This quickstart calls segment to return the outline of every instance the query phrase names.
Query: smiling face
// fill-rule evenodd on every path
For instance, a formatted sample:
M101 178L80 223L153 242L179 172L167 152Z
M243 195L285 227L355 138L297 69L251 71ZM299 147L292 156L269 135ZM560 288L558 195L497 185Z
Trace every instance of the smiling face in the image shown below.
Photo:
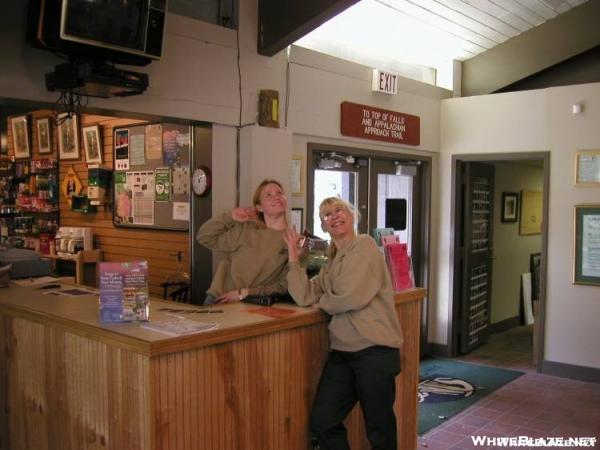
M287 207L287 199L282 187L279 184L271 182L263 186L258 197L258 202L255 203L255 206L258 211L266 216L275 216L286 213Z
M321 205L320 212L321 222L323 230L330 234L331 238L342 238L354 235L354 216L345 203L340 201L334 201L327 204Z

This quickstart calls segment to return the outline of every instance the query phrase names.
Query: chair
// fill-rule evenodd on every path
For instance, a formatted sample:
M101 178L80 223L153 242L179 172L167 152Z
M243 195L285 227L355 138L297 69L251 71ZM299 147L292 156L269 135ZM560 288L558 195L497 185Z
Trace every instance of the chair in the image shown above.
M177 256L178 265L176 270L168 275L160 285L163 289L163 299L170 299L177 302L189 303L190 281L190 274L183 270L182 259L182 252L180 251L173 256Z
M189 283L181 281L179 282L169 282L165 281L159 286L163 287L163 298L172 300L177 302L188 303L189 299L190 286Z

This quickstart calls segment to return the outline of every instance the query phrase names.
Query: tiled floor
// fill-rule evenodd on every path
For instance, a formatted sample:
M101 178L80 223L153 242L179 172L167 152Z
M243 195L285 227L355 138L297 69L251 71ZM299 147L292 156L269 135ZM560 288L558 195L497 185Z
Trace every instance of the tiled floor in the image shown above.
M493 335L488 342L468 355L456 359L468 362L502 367L527 372L522 376L504 386L427 433L418 439L418 450L509 448L535 448L524 446L515 447L486 445L474 446L471 436L504 437L526 436L531 437L596 437L595 448L600 449L600 384L590 383L537 374L532 361L532 328L523 326Z

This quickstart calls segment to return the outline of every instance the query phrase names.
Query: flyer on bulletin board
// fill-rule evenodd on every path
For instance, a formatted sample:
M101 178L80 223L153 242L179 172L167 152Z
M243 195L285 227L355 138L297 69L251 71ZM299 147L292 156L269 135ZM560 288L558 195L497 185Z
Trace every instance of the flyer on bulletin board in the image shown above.
M136 261L134 262L99 262L100 322L105 323L139 321L149 321L148 270L148 261Z

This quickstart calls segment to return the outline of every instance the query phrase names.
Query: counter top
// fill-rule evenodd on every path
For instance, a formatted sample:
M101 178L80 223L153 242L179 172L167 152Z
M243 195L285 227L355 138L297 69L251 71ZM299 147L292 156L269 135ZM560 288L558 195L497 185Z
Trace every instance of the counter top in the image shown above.
M217 344L320 322L327 320L327 315L316 307L300 307L293 304L280 303L269 308L240 302L222 305L202 306L178 303L156 299L150 300L150 317L152 321L175 319L181 317L193 321L219 324L212 330L183 336L172 336L144 328L140 322L103 324L99 321L98 295L94 294L78 296L58 295L46 295L44 290L38 288L12 285L0 290L0 311L14 317L21 317L61 328L75 334L92 338L148 356L154 356L177 351ZM426 290L422 288L414 288L395 294L396 304L420 300L425 294ZM185 313L189 311L210 311L202 313ZM65 284L64 288L74 288Z

